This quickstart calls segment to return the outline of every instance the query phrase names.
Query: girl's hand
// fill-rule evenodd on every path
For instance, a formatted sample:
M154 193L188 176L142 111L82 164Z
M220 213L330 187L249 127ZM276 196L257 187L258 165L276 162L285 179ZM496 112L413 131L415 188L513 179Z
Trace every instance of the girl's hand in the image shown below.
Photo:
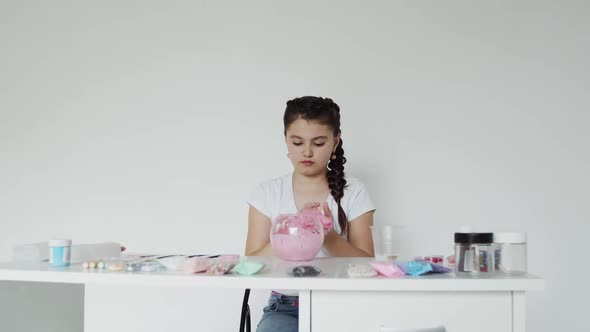
M326 235L334 230L334 220L331 211L327 202L321 204L317 202L312 202L310 203L306 203L303 208L299 210L298 214L303 214L310 213L315 214L319 217L322 224L324 228L324 235ZM323 209L323 214L321 213Z
M320 208L321 204L317 202L309 202L311 203L306 203L303 208L300 209L299 212L300 213L310 210L314 210L319 211L319 206Z
M323 206L323 210L324 214L325 217L332 221L332 224L329 230L325 231L324 236L328 235L328 233L334 232L334 219L332 215L331 211L327 202L324 202L322 206Z

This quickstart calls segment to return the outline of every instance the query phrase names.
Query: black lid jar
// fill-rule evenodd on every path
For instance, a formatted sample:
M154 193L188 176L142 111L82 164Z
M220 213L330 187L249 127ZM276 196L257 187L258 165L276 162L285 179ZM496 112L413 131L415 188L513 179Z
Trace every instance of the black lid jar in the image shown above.
M454 233L455 249L455 272L490 272L489 263L490 250L487 250L492 248L493 240L493 233Z
M493 233L454 233L454 240L456 244L488 244L493 243Z

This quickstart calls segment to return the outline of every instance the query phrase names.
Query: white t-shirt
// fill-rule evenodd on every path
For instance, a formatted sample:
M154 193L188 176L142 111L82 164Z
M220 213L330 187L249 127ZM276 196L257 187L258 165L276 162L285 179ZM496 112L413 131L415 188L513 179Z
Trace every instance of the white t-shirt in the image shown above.
M297 212L293 191L292 172L291 173L266 181L258 185L252 193L247 203L271 219L271 221L280 214L292 214ZM355 178L346 176L347 185L344 190L344 194L341 200L341 205L349 222L353 222L358 217L367 212L376 210L371 199L362 182ZM339 225L338 216L338 205L331 194L327 200L334 219L334 229L339 235L341 230ZM325 257L329 254L323 247L316 257ZM297 292L276 290L287 295L297 295Z
M297 212L293 193L292 172L291 173L266 181L258 185L251 194L248 200L248 204L270 218L271 221L280 214L292 214ZM352 221L364 213L375 210L374 205L362 182L355 178L346 176L347 185L344 190L344 194L341 200L341 205L346 215L349 222ZM336 232L340 233L340 228L338 218L338 206L332 195L329 195L327 200L334 219L334 227ZM327 256L327 253L322 249L317 257Z

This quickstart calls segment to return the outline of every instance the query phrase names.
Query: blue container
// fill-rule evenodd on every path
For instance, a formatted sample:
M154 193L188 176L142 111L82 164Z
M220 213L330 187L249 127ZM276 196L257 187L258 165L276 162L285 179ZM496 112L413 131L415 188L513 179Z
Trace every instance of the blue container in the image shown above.
M56 239L48 241L49 249L49 265L57 267L64 267L70 265L71 251L71 247L72 241L65 239Z

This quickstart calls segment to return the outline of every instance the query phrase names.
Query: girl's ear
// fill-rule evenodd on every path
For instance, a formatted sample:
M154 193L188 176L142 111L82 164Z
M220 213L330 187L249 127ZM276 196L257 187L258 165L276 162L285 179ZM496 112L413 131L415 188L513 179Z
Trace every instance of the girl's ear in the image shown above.
M333 153L335 153L336 149L340 143L340 134L338 134L335 139L335 144L333 149Z

